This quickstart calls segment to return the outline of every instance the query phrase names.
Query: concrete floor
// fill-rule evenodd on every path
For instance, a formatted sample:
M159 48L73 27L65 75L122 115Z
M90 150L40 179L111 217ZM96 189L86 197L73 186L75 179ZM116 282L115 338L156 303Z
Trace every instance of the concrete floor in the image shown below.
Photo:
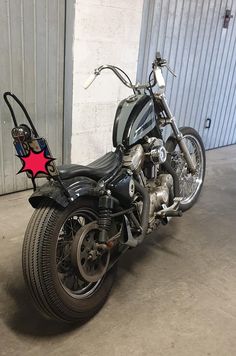
M116 284L106 305L91 321L79 328L74 328L43 319L37 312L32 305L23 281L21 267L21 250L24 231L32 210L27 201L30 192L24 192L1 197L0 202L0 355L94 355L98 356L103 355L121 356L126 355L236 355L236 177L236 145L207 152L207 174L204 189L196 206L181 218L173 219L168 226L162 227L139 247L127 253L121 262Z

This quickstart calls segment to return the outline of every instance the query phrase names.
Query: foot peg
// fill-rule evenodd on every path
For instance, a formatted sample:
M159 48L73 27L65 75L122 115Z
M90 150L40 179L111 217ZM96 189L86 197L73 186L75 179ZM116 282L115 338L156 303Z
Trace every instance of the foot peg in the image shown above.
M162 219L170 217L178 217L182 216L182 212L180 209L180 204L182 200L182 197L178 197L174 198L174 203L169 207L165 206L167 205L162 205L163 207L163 209L157 212L156 216Z
M181 217L183 213L182 212L181 210L176 211L172 210L174 211L169 211L165 212L165 217Z

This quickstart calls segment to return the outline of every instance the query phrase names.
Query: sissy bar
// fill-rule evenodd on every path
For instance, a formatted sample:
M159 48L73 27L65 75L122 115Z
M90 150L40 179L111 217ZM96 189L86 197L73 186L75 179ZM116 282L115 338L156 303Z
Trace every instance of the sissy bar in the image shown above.
M40 136L39 135L25 107L16 95L10 92L5 92L3 95L4 100L6 103L10 111L14 126L11 132L14 141L13 141L18 157L23 161L23 159L29 157L30 153L34 153L34 159L37 159L37 153L41 153L44 152L44 156L47 161L45 165L46 169L44 172L40 170L36 173L30 170L25 170L27 175L32 181L33 187L35 191L36 189L35 178L43 178L52 179L59 182L63 189L66 190L60 178L58 170L55 163L55 159L52 155L48 144L45 138ZM15 113L11 104L8 99L8 97L13 98L15 102L19 105L23 112L28 122L28 125L24 124L18 125Z

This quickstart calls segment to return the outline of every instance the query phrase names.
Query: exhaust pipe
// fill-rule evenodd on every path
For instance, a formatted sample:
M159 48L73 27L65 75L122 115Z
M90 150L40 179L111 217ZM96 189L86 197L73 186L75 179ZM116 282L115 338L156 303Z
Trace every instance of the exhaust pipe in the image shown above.
M146 235L147 232L149 219L150 201L149 195L147 189L142 186L137 182L135 180L135 186L137 191L142 195L143 201L143 207L141 217L141 223L142 231L140 235L138 237L134 238L132 234L129 222L129 221L126 216L125 218L126 230L127 232L128 240L126 244L131 247L135 247L141 243L144 239Z

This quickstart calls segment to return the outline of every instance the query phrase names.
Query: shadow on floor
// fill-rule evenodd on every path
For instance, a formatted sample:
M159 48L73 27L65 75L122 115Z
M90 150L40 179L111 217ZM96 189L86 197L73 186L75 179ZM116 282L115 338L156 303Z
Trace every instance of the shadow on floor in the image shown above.
M161 226L157 231L152 233L145 241L134 249L129 250L120 258L119 265L119 272L117 275L116 282L113 287L113 293L118 288L122 282L122 279L126 273L133 275L136 274L136 269L138 265L144 263L147 258L151 260L152 254L155 254L155 258L158 258L156 252L162 252L167 254L172 255L178 258L180 255L170 248L169 244L174 238L175 240L174 233L176 231L173 227L178 228L172 223L172 230L170 225L166 227Z
M67 324L51 320L44 317L40 314L34 306L26 288L19 266L16 266L16 271L20 271L20 275L14 277L14 282L11 278L5 287L5 292L8 298L12 299L7 304L13 304L12 308L3 318L8 327L19 334L35 337L35 336L44 338L69 333L76 329L80 328L85 324ZM116 282L113 288L113 293L121 285L123 276L128 273L135 273L136 268L136 264L141 264L144 259L149 257L156 250L160 250L166 253L174 255L178 258L178 255L168 247L169 243L168 242L174 238L171 230L173 230L173 225L168 227L162 228L153 234L139 246L133 250L126 253L122 258L119 264L119 271ZM9 280L9 276L5 276L4 280ZM5 272L1 271L1 277Z
M39 313L39 312L34 306L23 281L21 283L15 286L9 284L6 288L6 292L8 296L14 301L14 309L10 311L9 315L5 319L7 326L16 332L25 335L41 337L45 337L67 333L74 329L75 326L73 325L62 323L48 319ZM79 327L83 325L77 325L76 327Z

